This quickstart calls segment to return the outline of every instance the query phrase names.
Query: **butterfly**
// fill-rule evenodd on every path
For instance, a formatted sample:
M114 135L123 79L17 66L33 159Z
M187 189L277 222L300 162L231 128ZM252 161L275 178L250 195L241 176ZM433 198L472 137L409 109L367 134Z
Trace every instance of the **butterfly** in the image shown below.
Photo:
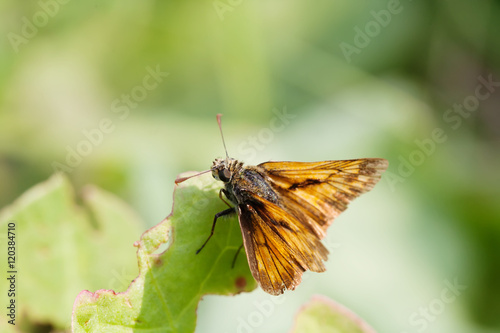
M217 114L217 118L226 154L226 159L217 158L210 169L192 176L176 179L177 184L202 173L211 172L215 179L224 183L224 188L220 190L219 196L230 208L215 214L210 235L197 252L201 251L213 235L218 217L237 213L243 238L243 244L252 275L263 290L272 295L280 295L286 290L294 290L301 282L303 273L307 270L323 273L329 252L320 240L325 237L327 229L338 215L346 209L351 200L372 189L388 166L388 161L380 158L370 158L313 162L267 162L252 166L246 166L241 162L228 156L221 127L221 115ZM231 204L227 203L222 196L225 196Z

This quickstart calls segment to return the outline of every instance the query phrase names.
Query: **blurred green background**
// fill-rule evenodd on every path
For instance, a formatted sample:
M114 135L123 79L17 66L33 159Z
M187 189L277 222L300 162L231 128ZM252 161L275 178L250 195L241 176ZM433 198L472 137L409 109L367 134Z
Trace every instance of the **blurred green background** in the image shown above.
M500 1L303 1L222 0L218 1L1 1L0 8L0 206L8 205L31 186L48 178L56 169L65 171L78 190L86 184L95 184L126 200L145 221L144 229L160 222L170 212L174 177L183 171L208 169L213 159L224 154L214 114L223 113L223 127L229 155L253 164L269 160L309 161L382 156L390 161L389 171L373 191L357 201L331 226L327 240L331 251L326 274L307 273L302 286L271 307L261 308L273 298L260 291L234 297L207 297L200 303L197 332L285 332L290 329L294 312L314 294L323 294L349 307L380 332L500 332L500 38ZM450 294L450 283L464 287Z

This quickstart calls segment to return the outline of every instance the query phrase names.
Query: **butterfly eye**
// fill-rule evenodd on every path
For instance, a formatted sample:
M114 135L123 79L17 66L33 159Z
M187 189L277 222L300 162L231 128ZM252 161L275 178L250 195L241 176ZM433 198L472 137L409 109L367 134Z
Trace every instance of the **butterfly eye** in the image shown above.
M221 170L220 170L218 175L220 180L224 182L228 182L230 180L231 176L231 174L229 170L227 169L223 169Z

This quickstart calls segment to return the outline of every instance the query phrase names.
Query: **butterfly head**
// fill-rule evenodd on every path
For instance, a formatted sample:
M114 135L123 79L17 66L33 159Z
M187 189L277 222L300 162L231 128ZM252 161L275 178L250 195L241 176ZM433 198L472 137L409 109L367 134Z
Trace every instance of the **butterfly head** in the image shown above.
M230 181L234 172L234 168L237 163L236 159L230 158L222 159L220 158L215 159L211 168L212 176L217 180L224 181L222 182L226 183Z

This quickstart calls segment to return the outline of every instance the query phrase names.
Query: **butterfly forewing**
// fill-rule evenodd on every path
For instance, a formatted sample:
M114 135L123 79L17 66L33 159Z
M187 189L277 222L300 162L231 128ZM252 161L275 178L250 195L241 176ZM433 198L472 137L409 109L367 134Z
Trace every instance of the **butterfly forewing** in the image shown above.
M312 162L266 162L257 166L263 170L270 184L280 197L281 203L284 209L306 225L309 230L321 239L326 235L326 229L339 214L347 208L348 203L361 194L370 190L380 179L381 175L389 165L385 159L375 159L365 159L334 161Z

